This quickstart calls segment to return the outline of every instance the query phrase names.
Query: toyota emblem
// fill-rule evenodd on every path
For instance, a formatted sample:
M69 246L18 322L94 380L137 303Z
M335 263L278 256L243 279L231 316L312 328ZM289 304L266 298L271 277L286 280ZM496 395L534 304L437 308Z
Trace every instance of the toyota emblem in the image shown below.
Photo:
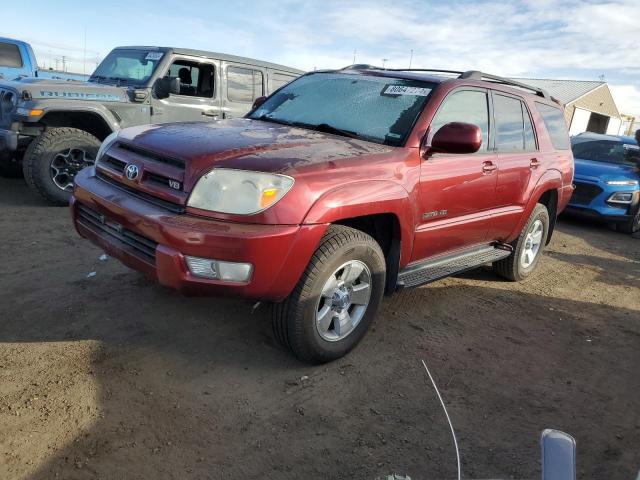
M137 166L132 164L130 164L126 167L125 174L126 172L126 177L130 180L134 180L138 177L139 170Z

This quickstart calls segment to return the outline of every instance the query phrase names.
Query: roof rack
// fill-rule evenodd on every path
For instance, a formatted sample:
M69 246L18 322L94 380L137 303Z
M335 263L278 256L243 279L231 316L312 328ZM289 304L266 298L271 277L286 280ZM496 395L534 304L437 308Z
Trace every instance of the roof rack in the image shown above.
M396 71L401 72L405 71L412 72L412 71L419 72L442 73L456 75L458 79L481 80L517 87L531 91L537 95L546 99L552 99L546 90L513 80L506 78L481 72L476 70L462 71L439 69L425 69L419 68L397 69L382 68L366 64L356 64L345 67L341 70L375 70Z
M547 91L541 88L506 78L494 75L484 73L479 71L470 70L462 73L458 78L462 79L483 80L506 85L510 86L514 86L534 92L537 95L549 100L551 98Z

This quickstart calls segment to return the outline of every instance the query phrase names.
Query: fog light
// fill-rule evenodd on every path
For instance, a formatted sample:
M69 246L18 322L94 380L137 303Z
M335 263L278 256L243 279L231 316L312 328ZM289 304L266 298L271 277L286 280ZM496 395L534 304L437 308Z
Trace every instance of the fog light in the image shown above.
M192 275L201 278L217 279L232 282L245 282L250 279L254 265L248 263L230 262L189 256L185 256L187 265Z
M617 192L615 193L609 197L607 201L611 203L625 204L629 204L632 202L633 194L632 192Z

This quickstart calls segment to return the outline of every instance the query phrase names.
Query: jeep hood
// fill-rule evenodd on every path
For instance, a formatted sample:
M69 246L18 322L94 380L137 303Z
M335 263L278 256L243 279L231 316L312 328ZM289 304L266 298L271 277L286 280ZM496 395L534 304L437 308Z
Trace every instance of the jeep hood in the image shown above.
M214 167L219 167L288 174L292 175L311 165L353 157L391 152L394 148L356 139L263 121L241 118L214 122L177 123L135 127L121 130L119 138L124 142L156 154L183 160L187 168L187 175L194 180Z
M49 99L68 100L98 101L103 102L124 102L128 101L127 88L95 83L35 78L26 78L21 80L5 81L0 82L0 87L7 87L13 89L21 94L26 91L33 100L45 100Z

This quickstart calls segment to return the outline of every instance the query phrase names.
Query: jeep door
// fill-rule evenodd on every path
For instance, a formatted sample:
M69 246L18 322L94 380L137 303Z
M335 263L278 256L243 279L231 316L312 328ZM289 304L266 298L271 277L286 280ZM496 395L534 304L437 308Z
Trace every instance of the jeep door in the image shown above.
M486 242L490 221L490 213L494 205L497 176L496 155L490 147L490 105L487 89L461 87L448 94L439 107L431 123L428 142L441 127L450 122L463 122L475 124L482 130L483 138L479 152L468 154L435 153L422 160L420 171L419 194L419 207L412 262Z
M153 123L159 123L193 121L214 120L222 118L219 83L219 62L211 59L183 56L175 56L163 76L180 77L180 94L172 94L162 99L152 98L152 112L151 119Z
M495 130L494 141L498 159L498 165L496 195L497 207L492 214L491 226L489 235L491 239L503 241L512 233L520 220L531 193L531 187L535 185L542 171L543 158L538 149L538 143L533 125L531 114L526 104L522 98L502 92L492 91L491 95L492 99Z
M266 69L252 65L227 62L222 63L224 93L222 96L224 118L232 118L241 117L248 113L252 106L255 99L266 94L265 88L266 78Z

